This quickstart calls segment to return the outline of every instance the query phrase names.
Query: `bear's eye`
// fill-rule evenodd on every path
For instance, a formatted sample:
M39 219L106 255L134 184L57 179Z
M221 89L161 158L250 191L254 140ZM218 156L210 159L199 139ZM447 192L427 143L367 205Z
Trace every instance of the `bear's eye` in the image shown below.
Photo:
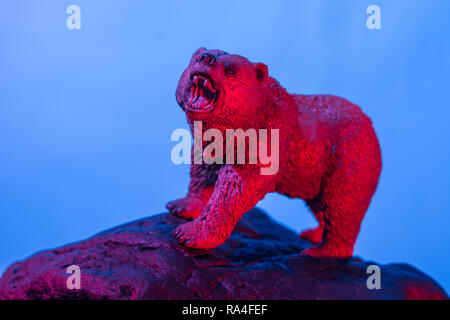
M225 65L225 67L224 71L226 76L230 76L234 75L236 71L235 72L235 68L231 65Z

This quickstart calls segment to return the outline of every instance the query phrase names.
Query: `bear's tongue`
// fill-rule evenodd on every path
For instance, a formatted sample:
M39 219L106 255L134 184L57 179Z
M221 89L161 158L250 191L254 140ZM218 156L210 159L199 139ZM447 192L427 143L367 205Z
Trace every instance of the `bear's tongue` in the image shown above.
M192 103L193 108L198 109L202 109L209 105L210 101L204 97L205 96L199 95L197 99Z

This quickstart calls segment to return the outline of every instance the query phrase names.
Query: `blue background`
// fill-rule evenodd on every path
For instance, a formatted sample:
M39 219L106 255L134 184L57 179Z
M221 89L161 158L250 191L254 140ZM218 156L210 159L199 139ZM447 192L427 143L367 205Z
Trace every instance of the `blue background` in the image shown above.
M135 219L163 211L165 202L185 195L188 183L188 165L173 165L170 159L172 130L187 127L185 116L175 102L174 94L178 78L197 47L218 48L266 63L270 73L291 92L308 94L324 93L342 96L361 106L372 119L381 143L384 165L378 189L363 223L354 254L380 262L408 262L428 273L450 291L450 204L449 133L450 105L448 96L450 80L450 1L373 1L201 1L31 1L9 0L0 4L0 273L12 262L38 251L82 239L104 229ZM292 200L273 194L258 204L279 221L298 231L316 223L301 200ZM66 9L71 3L81 6L81 30L68 30ZM372 4L380 5L382 30L368 30L366 8Z

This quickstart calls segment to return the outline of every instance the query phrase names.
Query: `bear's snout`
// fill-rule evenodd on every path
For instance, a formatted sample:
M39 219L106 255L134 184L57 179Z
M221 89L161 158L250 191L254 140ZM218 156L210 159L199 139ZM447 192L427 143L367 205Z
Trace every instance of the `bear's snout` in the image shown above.
M200 56L198 62L199 63L208 66L214 65L216 62L216 57L213 55L207 52L203 52Z

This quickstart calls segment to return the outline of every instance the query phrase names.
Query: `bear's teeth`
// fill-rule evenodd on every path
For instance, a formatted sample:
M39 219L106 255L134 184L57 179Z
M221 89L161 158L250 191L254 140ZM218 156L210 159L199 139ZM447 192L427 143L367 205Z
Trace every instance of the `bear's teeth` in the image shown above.
M209 109L213 101L212 95L215 95L217 91L214 88L211 80L207 77L200 74L196 74L192 76L192 82L190 90L190 97L188 101L188 105L193 109L198 110Z
M213 88L211 81L208 79L206 79L204 83L204 86L208 88L210 91L215 92L217 91Z
M194 97L194 101L196 101L198 99L199 95L199 90L200 90L198 86L195 88Z

